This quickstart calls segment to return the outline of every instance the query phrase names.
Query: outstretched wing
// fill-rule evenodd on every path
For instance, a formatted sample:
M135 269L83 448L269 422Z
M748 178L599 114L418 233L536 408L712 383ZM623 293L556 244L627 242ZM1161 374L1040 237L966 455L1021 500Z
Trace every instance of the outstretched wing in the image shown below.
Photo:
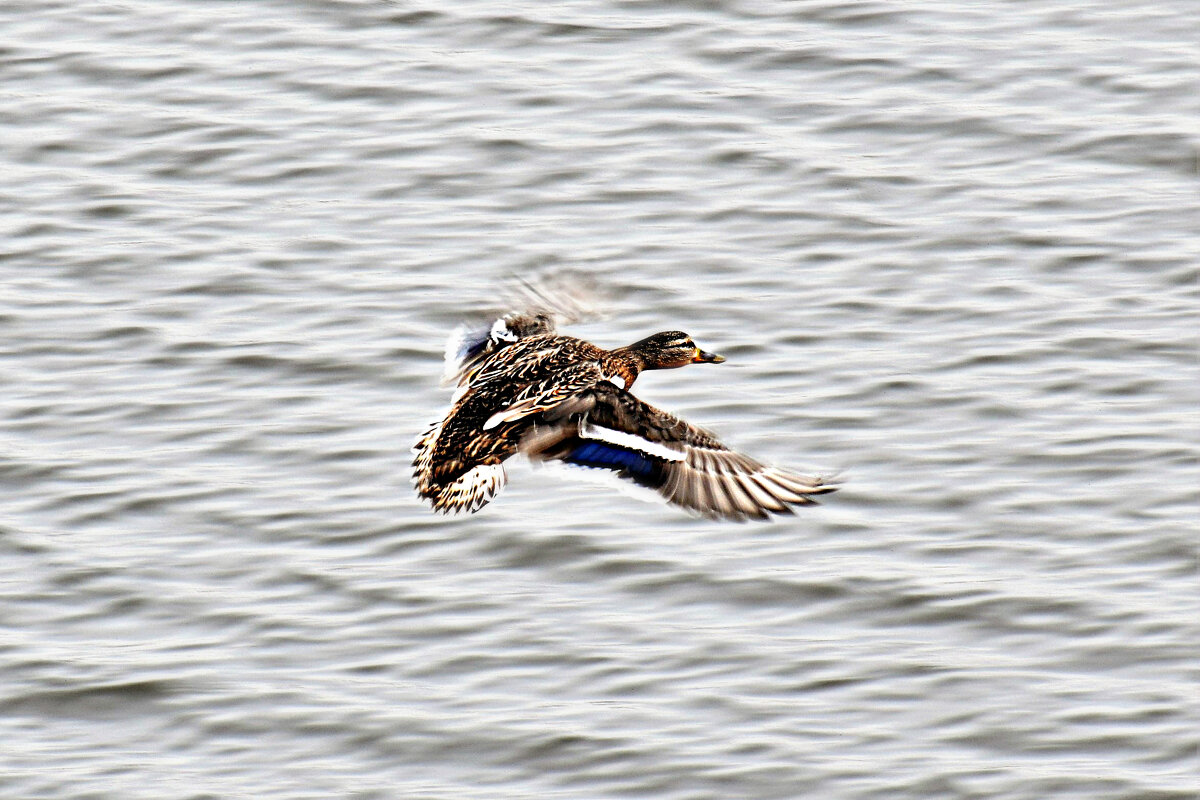
M577 465L611 470L623 478L658 492L669 502L706 516L739 520L792 513L791 505L814 505L813 496L835 491L837 487L818 478L799 475L768 466L727 448L713 434L643 402L624 390L602 381L588 395L588 407L577 429L555 439L532 437L526 447L533 458L551 458Z

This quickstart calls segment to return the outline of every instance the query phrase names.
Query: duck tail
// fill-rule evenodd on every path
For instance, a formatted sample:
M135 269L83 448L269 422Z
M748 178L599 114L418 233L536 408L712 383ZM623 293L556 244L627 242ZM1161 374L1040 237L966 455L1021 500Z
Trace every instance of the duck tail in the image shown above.
M473 513L492 500L504 486L507 479L503 464L479 464L449 483L418 485L418 494L429 502L436 511L445 514Z

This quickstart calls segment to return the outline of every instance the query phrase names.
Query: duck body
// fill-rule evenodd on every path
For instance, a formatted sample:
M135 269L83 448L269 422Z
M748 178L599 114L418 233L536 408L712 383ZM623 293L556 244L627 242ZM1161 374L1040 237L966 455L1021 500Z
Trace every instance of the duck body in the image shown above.
M506 480L502 462L520 452L536 461L555 460L606 471L660 493L667 501L707 516L740 519L790 512L790 504L812 504L811 496L836 488L816 479L775 470L725 448L716 437L638 399L628 391L643 370L679 367L691 363L719 363L725 359L700 350L685 332L667 331L610 351L578 338L558 334L549 315L509 314L487 329L458 335L447 349L447 377L459 384L448 413L420 436L414 448L413 475L418 494L440 513L477 511L500 491Z
M469 485L455 485L461 477L477 466L494 467L516 453L528 426L519 423L533 412L533 404L540 400L548 412L558 400L563 400L597 382L601 376L600 362L605 352L590 343L571 337L544 334L527 337L486 356L459 392L445 418L431 427L421 442L428 440L427 447L417 450L416 479L419 492L439 510L453 510L464 501L480 505L487 501ZM513 419L504 420L506 411ZM483 470L489 477L495 471Z

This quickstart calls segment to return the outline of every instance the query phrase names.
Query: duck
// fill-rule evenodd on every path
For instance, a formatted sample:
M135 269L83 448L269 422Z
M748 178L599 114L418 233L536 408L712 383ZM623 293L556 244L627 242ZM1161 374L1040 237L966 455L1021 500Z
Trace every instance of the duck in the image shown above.
M474 513L495 498L508 481L503 462L519 453L535 462L553 462L602 471L656 493L669 504L704 517L741 521L794 513L792 508L817 504L814 498L838 489L831 480L772 467L727 447L712 433L639 399L630 391L642 372L725 362L724 357L701 349L686 332L667 330L611 350L557 331L554 314L543 312L509 312L482 329L459 329L447 344L444 383L456 385L448 412L419 435L413 448L413 481L417 494L437 512L445 514Z

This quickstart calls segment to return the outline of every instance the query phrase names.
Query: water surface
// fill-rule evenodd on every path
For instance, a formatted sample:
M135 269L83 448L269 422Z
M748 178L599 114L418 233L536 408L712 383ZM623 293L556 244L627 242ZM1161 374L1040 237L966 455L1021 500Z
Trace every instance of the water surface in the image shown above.
M1190 3L927 3L916 9L866 2L455 4L453 9L403 2L10 2L0 5L0 383L0 797L27 798L921 798L1192 799L1197 781L1197 512L1200 501L1198 63ZM610 347L661 329L683 328L729 363L643 377L638 392L763 459L805 470L847 470L847 486L818 508L766 525L714 524L517 464L505 495L477 516L449 520L429 515L407 486L410 441L449 399L436 384L448 329L490 304L504 275L580 269L614 292L613 315L572 330Z

